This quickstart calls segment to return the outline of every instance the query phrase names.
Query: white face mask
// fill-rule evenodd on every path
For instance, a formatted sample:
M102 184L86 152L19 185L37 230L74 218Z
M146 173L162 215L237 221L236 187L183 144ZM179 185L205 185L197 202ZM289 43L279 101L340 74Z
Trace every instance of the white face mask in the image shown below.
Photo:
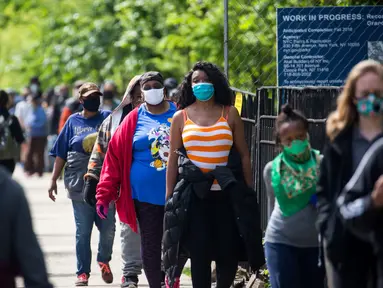
M31 92L33 93L37 93L39 88L40 87L36 84L31 84L30 87Z
M150 105L157 105L161 103L163 101L164 97L164 88L160 88L162 89L155 89L147 90L142 90L142 94L143 92L145 102Z

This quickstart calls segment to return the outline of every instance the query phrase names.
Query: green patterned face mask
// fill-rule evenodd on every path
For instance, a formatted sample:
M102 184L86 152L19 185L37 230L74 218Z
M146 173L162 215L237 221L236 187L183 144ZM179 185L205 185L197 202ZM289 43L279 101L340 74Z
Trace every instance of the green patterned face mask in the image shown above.
M302 140L295 139L290 145L291 146L283 146L283 153L293 160L299 162L308 160L310 157L310 152L311 148L308 139Z

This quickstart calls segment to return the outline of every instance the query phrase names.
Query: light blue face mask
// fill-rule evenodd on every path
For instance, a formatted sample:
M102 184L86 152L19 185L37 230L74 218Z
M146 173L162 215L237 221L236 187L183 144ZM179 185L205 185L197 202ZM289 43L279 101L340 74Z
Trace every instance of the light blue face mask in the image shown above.
M214 85L210 83L201 83L194 85L192 88L194 96L200 101L207 101L211 99L214 94Z

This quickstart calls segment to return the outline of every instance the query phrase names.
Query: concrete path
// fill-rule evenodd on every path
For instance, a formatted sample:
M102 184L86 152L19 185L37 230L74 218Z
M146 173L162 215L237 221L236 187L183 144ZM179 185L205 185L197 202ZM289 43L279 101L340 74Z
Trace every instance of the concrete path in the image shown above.
M33 219L34 228L44 253L51 281L55 287L74 287L76 266L75 247L75 227L73 213L70 200L66 198L62 180L58 182L58 196L55 204L48 197L47 189L50 183L50 174L45 174L43 178L32 177L30 178L25 177L20 168L17 168L13 177L24 187L30 205ZM97 250L98 240L98 232L96 227L94 227L92 238L92 249L93 253L92 274L89 283L89 287L120 287L121 272L120 228L117 224L117 228L114 246L113 258L110 264L114 275L114 283L110 285L104 283L101 278L99 269L95 259ZM181 280L181 287L192 287L191 282L189 277L183 276ZM145 276L141 274L140 279L139 287L149 287ZM18 287L23 287L22 281L18 281Z

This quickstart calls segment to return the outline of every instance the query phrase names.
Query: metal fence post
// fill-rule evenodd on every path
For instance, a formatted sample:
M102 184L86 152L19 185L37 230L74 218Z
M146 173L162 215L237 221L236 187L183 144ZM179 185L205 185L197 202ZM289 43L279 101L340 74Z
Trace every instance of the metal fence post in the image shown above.
M224 71L226 75L227 79L229 79L229 49L228 45L229 29L229 22L228 9L229 11L228 4L228 0L224 0Z

